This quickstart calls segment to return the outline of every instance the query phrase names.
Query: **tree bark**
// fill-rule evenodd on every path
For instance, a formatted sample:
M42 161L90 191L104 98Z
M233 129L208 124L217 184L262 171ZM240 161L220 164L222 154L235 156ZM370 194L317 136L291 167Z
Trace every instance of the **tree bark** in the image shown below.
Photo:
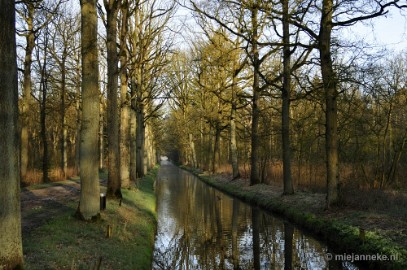
M212 173L216 173L219 167L219 162L220 144L220 136L221 134L220 123L216 123L215 126L215 133L213 150L212 155Z
M140 101L136 103L138 104L136 113L137 115L136 119L137 119L136 135L137 151L137 176L140 178L144 176L145 174L145 159L144 155L145 149L145 126L144 119L145 115L144 114L144 106L141 101Z
M68 130L67 129L66 110L66 104L65 106L66 98L66 59L67 55L66 48L64 48L61 64L61 93L60 114L61 128L60 147L61 157L60 164L60 168L62 176L65 181L67 170L67 134Z
M15 5L14 1L6 0L0 0L0 30L0 133L0 217L0 241L1 245L0 252L0 267L5 270L14 269L22 269L23 265L23 259L21 229L20 188L19 145L18 114L18 93L15 30Z
M24 65L23 78L23 94L21 111L22 115L21 138L21 175L22 179L25 179L27 174L29 158L28 159L29 153L28 154L29 145L29 114L30 108L33 102L31 95L31 90L32 86L31 75L32 55L35 45L35 34L33 30L34 10L35 12L34 3L27 3L27 8L28 12L26 20L27 26L26 44L25 53Z
M327 186L326 209L338 203L339 199L338 185L339 181L338 161L337 136L337 82L335 73L333 69L333 65L331 51L332 13L333 15L333 0L323 0L322 14L320 27L319 40L319 48L321 66L321 70L325 99L326 135L325 133L326 145L326 159L327 181Z
M130 181L134 183L137 183L137 143L136 139L137 131L137 118L136 107L135 92L136 86L134 81L132 79L131 93L131 97L132 97L131 101L130 116Z
M98 140L99 146L99 170L103 170L105 167L105 157L104 153L105 147L104 148L105 143L104 138L104 133L105 105L104 96L102 95L100 95L99 100L100 98L99 115L100 116L99 123L99 142Z
M81 32L82 42L81 46L82 60L82 117L80 151L80 166L81 188L80 201L77 214L79 218L86 220L94 219L100 217L100 194L98 162L99 107L98 70L97 22L96 0L81 0Z
M122 198L121 187L119 156L119 131L118 108L118 74L119 76L118 66L117 39L117 17L119 9L119 0L105 0L104 3L107 14L107 25L106 29L107 33L107 75L108 79L107 88L107 100L108 122L107 132L108 134L108 171L107 196L113 198Z
M81 116L82 118L81 111L81 85L78 83L81 82L81 71L79 67L80 65L80 57L81 57L78 52L78 55L75 55L76 70L76 81L79 82L75 85L76 91L75 101L76 117L76 129L75 150L75 173L80 176L80 145L81 137L80 139L81 129Z
M120 114L121 114L120 121L120 174L122 183L122 187L129 187L130 185L130 140L130 97L128 93L127 57L128 58L126 39L127 37L127 26L128 12L127 1L124 1L122 5L121 11L122 15L121 21L120 44L121 48L120 49L120 82L121 86L120 87L121 109Z
M258 133L259 127L259 119L260 115L259 104L260 93L259 74L260 63L259 58L258 43L258 10L256 6L251 9L252 33L252 38L251 42L252 50L251 55L253 63L254 72L253 77L253 86L252 107L251 146L251 164L250 185L254 185L260 183L258 155L259 145L259 137Z
M290 103L291 81L291 61L290 42L289 19L289 9L288 0L282 0L283 8L283 75L282 104L282 136L283 158L283 172L284 194L288 195L294 193L294 189L292 181L291 168L291 156L290 133Z
M189 142L189 146L191 153L191 159L192 165L193 167L197 167L198 165L197 166L197 161L195 145L193 137L193 134L191 133L189 133L188 137Z
M41 140L43 153L42 160L42 171L43 175L42 180L44 182L49 182L48 173L49 168L48 147L47 133L46 120L46 115L47 93L47 72L46 68L47 64L47 51L48 43L47 30L45 33L45 38L43 55L43 62L42 66L38 54L38 64L39 62L41 76L40 81L40 90L41 94L40 107L40 116L41 136Z
M76 114L77 112L76 119L76 130L75 149L75 173L80 176L80 145L81 137L80 139L81 129L81 109L80 88L77 89L76 102L75 106L76 108Z
M237 140L236 137L236 118L237 104L236 106L237 98L236 91L235 87L237 83L236 82L236 76L235 74L233 75L232 90L231 108L230 119L230 150L232 169L232 179L236 179L240 177L238 158ZM234 72L236 71L236 67L233 68Z

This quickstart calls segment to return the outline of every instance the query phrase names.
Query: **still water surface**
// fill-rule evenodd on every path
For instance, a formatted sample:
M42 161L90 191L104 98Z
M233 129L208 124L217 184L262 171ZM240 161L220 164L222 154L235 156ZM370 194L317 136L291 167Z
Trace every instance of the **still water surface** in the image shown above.
M305 234L290 223L233 198L207 185L191 174L178 168L167 161L162 162L156 185L157 198L158 228L155 244L153 269L299 269L359 269L346 262L330 261L326 258L330 251L326 245Z

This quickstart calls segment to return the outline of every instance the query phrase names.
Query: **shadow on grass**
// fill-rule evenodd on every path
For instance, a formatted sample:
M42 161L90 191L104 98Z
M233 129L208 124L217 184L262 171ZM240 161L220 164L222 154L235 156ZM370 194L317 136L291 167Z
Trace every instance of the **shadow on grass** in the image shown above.
M128 205L137 209L148 216L152 221L156 222L157 219L154 207L155 207L155 203L156 197L155 199L154 182L157 175L158 169L159 168L155 168L147 175L143 178L139 180L138 186L138 190L133 189L132 193L124 191L123 203ZM142 207L143 205L148 206L153 206L151 207ZM142 202L144 203L137 203ZM150 201L150 203L147 202Z

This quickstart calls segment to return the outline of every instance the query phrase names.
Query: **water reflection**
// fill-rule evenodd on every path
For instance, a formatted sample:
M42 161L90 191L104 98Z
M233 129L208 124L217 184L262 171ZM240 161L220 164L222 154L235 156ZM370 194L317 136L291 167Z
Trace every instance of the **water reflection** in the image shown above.
M324 256L328 251L325 245L304 234L292 225L255 208L251 207L216 190L207 186L192 175L173 166L167 161L163 161L158 178L156 188L158 200L158 232L155 245L153 269L318 269L358 269L340 262L333 263L326 260Z

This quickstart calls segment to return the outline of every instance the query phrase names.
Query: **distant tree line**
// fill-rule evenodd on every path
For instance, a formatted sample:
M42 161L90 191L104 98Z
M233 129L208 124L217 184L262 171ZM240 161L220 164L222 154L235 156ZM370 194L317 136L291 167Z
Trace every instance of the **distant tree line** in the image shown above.
M203 168L212 172L231 172L233 179L244 173L250 180L251 185L274 181L284 184L284 194L292 194L295 188L316 188L324 190L327 194L326 208L340 203L340 193L342 187L371 188L401 188L405 186L404 173L406 166L405 148L406 136L404 119L406 104L406 53L372 53L363 42L353 42L335 31L384 15L392 8L403 9L407 6L399 1L314 1L181 1L192 11L202 34L191 42L190 48L175 54L168 76L171 83L168 87L171 94L171 113L167 116L166 143L168 151L175 154L180 162Z

